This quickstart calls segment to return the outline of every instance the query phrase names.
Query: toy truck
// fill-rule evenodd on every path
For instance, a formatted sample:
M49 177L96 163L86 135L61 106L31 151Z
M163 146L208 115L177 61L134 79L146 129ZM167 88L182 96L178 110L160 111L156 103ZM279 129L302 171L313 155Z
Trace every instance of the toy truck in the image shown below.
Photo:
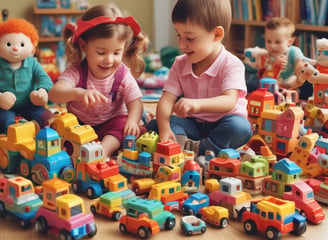
M100 195L109 191L112 192L118 192L122 198L124 200L129 198L135 196L135 194L132 190L128 189L127 179L119 173L119 166L115 160L105 161L102 155L102 148L100 143L95 142L92 142L81 145L81 158L76 167L76 179L72 183L72 190L76 193L86 192L89 199L94 199L100 196Z
M65 194L55 198L56 211L43 206L37 211L35 218L35 229L40 233L45 234L49 231L59 235L59 239L79 239L85 236L92 237L96 234L97 230L94 220L93 214L86 214L83 199L77 195L71 194Z
M301 215L306 217L308 221L317 224L325 220L325 215L322 209L322 208L319 204L314 198L314 194L312 189L307 183L303 181L299 181L291 185L292 189L292 190L283 194L283 199L294 201L297 209L298 209Z
M39 197L34 191L33 185L31 181L23 177L13 177L7 176L0 178L0 216L6 218L7 214L19 218L21 227L26 228L30 226L31 222L35 215L37 210L41 207L42 201Z
M129 199L122 204L126 209L127 215L121 217L119 221L119 228L122 233L129 232L138 235L141 239L145 239L149 238L151 234L155 234L159 232L161 228L168 230L170 230L174 228L176 224L176 219L174 215L170 212L164 210L164 206L162 202L155 200L148 200L137 197Z
M283 233L291 233L298 236L302 234L306 231L307 227L306 222L306 218L301 215L296 211L295 207L295 203L293 201L283 200L272 196L268 196L261 199L251 201L250 210L244 210L242 216L242 220L244 223L244 229L246 233L251 234L255 234L257 231L265 233L267 239L273 240L277 240L281 239Z

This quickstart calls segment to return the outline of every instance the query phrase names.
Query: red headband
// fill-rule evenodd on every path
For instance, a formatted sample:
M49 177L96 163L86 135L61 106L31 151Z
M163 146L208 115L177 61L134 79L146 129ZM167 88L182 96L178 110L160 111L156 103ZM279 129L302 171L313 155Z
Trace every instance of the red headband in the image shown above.
M90 29L101 24L106 23L122 23L130 26L134 33L134 36L137 36L140 32L141 31L140 27L136 21L130 16L131 17L118 17L114 19L109 17L103 16L101 16L87 21L84 21L80 19L77 22L77 27L76 27L71 24L67 24L66 28L67 27L73 31L74 31L73 39L73 43L76 43L77 39L84 33Z

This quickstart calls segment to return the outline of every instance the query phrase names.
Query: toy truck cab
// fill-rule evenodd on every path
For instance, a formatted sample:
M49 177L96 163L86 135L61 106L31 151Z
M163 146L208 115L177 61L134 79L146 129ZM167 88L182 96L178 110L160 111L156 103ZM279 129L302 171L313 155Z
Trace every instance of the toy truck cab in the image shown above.
M10 214L20 219L20 225L25 228L29 226L37 211L42 205L42 201L37 194L35 194L33 185L31 181L22 177L11 177L13 178L6 177L2 177L0 180L0 216L5 217Z
M145 239L149 237L152 234L158 233L162 227L163 228L169 230L174 228L176 223L175 216L170 212L164 210L164 206L162 202L155 200L148 200L137 197L127 199L123 204L126 209L126 215L121 217L119 227L121 232L130 232L138 235L140 238Z
M250 205L250 210L244 211L242 215L242 219L244 223L244 229L246 233L253 234L257 232L265 232L266 236L266 239L270 239L275 240L281 239L283 233L287 233L289 232L295 235L300 235L305 232L307 227L306 222L306 218L302 216L295 211L295 203L291 201L284 200L270 196L268 196L261 199L252 201Z
M49 231L59 234L60 239L79 239L87 235L87 236L92 237L96 234L97 230L94 219L92 214L86 214L83 199L77 195L71 194L65 194L56 198L56 211L43 207L39 209L35 217L35 229L40 233L46 234Z
M122 198L118 193L114 192L108 192L103 194L98 198L92 201L90 208L91 211L94 215L99 214L104 215L116 221L118 221L121 217L121 216L123 209L121 208L122 204Z

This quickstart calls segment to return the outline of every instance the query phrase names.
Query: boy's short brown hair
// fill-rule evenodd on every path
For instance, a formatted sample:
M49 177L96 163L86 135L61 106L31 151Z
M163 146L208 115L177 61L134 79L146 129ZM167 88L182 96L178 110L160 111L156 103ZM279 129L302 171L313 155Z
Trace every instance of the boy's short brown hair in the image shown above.
M295 30L295 26L291 20L285 17L275 17L271 19L266 23L266 24L265 28L270 30L274 30L279 28L284 27L287 29L290 36L294 36Z
M231 5L230 0L178 0L172 12L172 23L178 22L185 23L188 21L193 24L196 24L204 28L208 31L212 31L216 26L222 26L225 32L225 34L229 31L231 23Z

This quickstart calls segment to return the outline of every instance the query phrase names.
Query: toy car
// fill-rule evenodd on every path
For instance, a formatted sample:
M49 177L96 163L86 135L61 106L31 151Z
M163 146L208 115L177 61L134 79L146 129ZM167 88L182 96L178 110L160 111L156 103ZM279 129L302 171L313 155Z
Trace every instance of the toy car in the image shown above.
M193 215L188 215L190 216L183 216L181 219L180 226L182 230L186 235L190 236L194 234L195 233L205 233L206 231L206 226L205 222L201 219Z
M223 228L227 227L229 219L229 214L228 209L225 208L220 206L208 206L200 209L198 213L196 213L196 215L199 219L200 218L206 222L219 227L222 228Z
M122 198L118 193L114 192L108 192L103 194L98 198L92 201L90 208L91 211L94 215L99 214L104 215L116 221L118 221L121 217L121 213L122 215L123 208L121 208L122 202Z
M155 234L159 232L162 228L167 230L171 230L175 227L176 221L175 216L170 212L164 210L164 206L162 202L157 200L148 200L137 197L133 197L123 202L123 205L126 209L126 215L121 217L119 221L119 228L122 233L129 232L135 234L137 234L139 238L144 239L149 238L151 234Z
M208 206L209 206L209 198L207 194L201 193L195 193L191 195L190 196L190 197L182 203L180 208L183 214L186 215L192 215L196 213L202 208Z

